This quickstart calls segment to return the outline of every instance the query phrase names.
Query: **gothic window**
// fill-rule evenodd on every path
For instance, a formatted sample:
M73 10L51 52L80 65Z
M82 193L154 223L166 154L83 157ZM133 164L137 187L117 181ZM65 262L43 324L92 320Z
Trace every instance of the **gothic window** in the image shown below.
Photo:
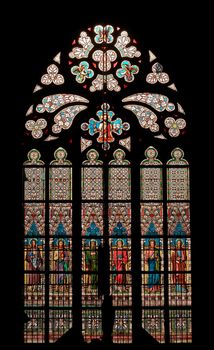
M140 340L146 330L158 343L192 343L191 309L192 305L191 266L190 193L189 168L191 160L185 142L188 135L187 118L178 98L176 85L154 54L122 28L108 24L91 27L84 30L48 62L47 67L42 73L33 91L32 102L26 113L23 159L24 282L23 287L24 309L28 319L24 326L23 337L25 343L55 343L67 332L73 328L86 344L96 339L102 341L104 334L104 301L110 295L114 313L112 341L119 344L133 344Z

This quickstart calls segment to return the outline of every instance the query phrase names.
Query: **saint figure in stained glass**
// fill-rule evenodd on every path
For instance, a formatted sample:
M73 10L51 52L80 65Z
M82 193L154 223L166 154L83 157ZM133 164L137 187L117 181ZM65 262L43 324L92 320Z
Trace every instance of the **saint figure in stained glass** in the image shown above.
M91 274L87 276L88 278L88 284L90 284L92 289L93 289L97 288L98 278L97 271L98 273L98 255L97 244L95 240L91 240L89 244L89 249L86 248L85 255L85 259L86 271L88 271L92 272Z
M98 284L98 248L100 244L100 238L96 237L96 236L100 235L100 231L98 227L96 225L94 221L92 221L90 225L87 229L86 232L86 236L88 236L88 239L86 239L85 244L85 271L89 271L90 273L91 274L85 276L87 280L86 279L86 284L90 285L92 289L96 289Z
M148 270L149 274L148 275L148 284L147 286L149 291L159 291L160 289L161 278L160 274L161 266L161 261L160 248L159 250L160 244L160 239L154 236L158 236L154 223L150 223L149 228L146 235L148 236L152 236L155 238L146 238L145 243L145 260Z
M174 272L172 276L172 280L175 285L176 292L178 292L187 291L186 280L186 276L184 272L186 269L186 263L187 259L186 250L183 242L182 239L176 239L176 244L171 254L172 263L172 267Z
M69 260L68 252L65 250L64 245L64 241L60 239L58 242L58 246L54 252L54 260L56 271L59 271L59 273L56 277L56 284L59 285L66 284L67 282L67 275L62 272L68 272L68 265L69 267L68 258Z
M37 272L40 271L43 263L43 258L42 260L40 249L37 243L37 239L32 239L29 243L26 255L27 269L33 272ZM27 275L27 284L32 287L33 291L35 288L35 286L40 285L41 281L41 275L38 273L31 273Z
M123 240L119 239L118 239L116 243L116 248L113 252L113 269L114 267L116 271L122 271L122 272L126 271L126 265L128 261L128 256L127 251L123 245ZM125 284L125 275L123 274L118 274L115 276L115 280L117 284Z
M149 239L149 246L145 254L145 258L148 265L148 269L150 273L149 272L148 279L148 289L151 291L158 291L160 288L160 273L159 275L160 267L160 259L161 261L160 253L159 249L156 247L156 243L155 240L151 239L150 241Z
M113 231L112 237L116 236L116 238L113 238L112 243L112 252L113 256L112 260L113 270L117 272L117 274L115 274L115 280L116 284L123 285L127 284L126 283L126 276L123 272L127 271L128 255L127 247L128 243L127 238L127 231L125 227L123 227L122 223L120 222L119 221Z

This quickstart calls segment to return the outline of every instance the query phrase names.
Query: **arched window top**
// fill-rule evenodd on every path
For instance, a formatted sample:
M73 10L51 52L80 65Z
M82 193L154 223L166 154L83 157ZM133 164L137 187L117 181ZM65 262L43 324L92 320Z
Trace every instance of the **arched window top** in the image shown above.
M24 165L34 165L32 164L39 165L43 165L44 163L41 159L40 161L41 156L40 152L38 150L34 149L33 149L29 151L27 155L28 160L24 162Z
M169 165L186 165L188 164L187 160L184 159L184 154L183 150L177 147L178 148L173 149L171 153L172 158L166 163Z
M162 163L158 158L157 160L158 153L156 149L153 147L151 146L147 148L145 152L146 159L141 162L141 165L161 165Z
M81 129L84 133L85 141L81 143L81 151L88 147L91 137L96 134L96 141L101 144L104 150L110 149L111 145L115 140L126 148L130 150L129 130L135 117L146 134L151 135L161 140L185 136L186 130L185 112L177 98L177 89L169 74L164 69L155 55L123 29L108 24L88 28L80 33L78 37L74 39L70 45L55 56L41 76L33 91L33 103L28 109L26 115L28 119L25 124L26 136L32 137L35 142L38 140L54 142L63 134L68 135L76 118L81 121ZM103 102L99 104L94 102L101 93L104 97Z
M65 149L61 147L59 147L54 153L54 155L55 159L49 164L54 165L71 165L71 162L65 158L67 158L67 153Z
M86 155L87 159L88 160L83 161L83 164L86 165L100 165L104 163L100 160L99 159L99 153L94 149L90 149L87 153Z
M131 163L129 161L125 159L126 154L125 153L122 149L117 149L113 154L114 160L112 160L108 163L111 165L127 165Z

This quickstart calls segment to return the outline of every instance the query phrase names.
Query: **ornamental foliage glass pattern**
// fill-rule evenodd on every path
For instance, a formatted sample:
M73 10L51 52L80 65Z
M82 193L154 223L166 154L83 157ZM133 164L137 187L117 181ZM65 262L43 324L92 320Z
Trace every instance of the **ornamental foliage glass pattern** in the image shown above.
M23 271L24 275L23 298L26 320L23 337L25 343L55 343L70 329L77 329L84 342L103 341L106 335L106 320L112 320L111 342L121 344L130 344L142 339L133 331L142 327L159 343L190 343L192 339L192 285L189 154L184 140L188 133L188 123L185 112L178 99L177 89L171 77L154 54L123 29L107 24L86 28L63 50L55 55L41 75L33 91L33 101L26 113L25 132L26 144L23 162L23 201L24 227L23 242L24 252Z

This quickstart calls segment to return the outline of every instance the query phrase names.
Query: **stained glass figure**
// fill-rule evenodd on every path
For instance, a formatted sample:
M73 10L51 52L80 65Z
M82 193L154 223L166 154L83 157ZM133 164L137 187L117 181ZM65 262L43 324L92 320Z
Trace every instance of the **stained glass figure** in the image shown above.
M191 247L190 238L180 237L180 232L178 227L175 231L176 232L173 238L169 240L168 255L169 253L169 270L172 271L190 271L191 269L191 253L190 255ZM175 236L178 231L178 237Z
M142 271L153 271L157 272L163 269L163 263L162 254L161 252L163 248L163 239L158 237L159 236L155 228L155 227L154 223L150 223L148 230L145 235L145 238L142 239ZM158 275L157 278L158 280Z
M186 237L186 233L182 226L181 222L178 222L173 232L172 237L169 241L168 260L169 258L169 270L173 272L169 274L169 303L172 305L191 305L191 275L186 272L191 270L190 239Z
M185 235L185 231L182 230L182 225L178 223L174 232L173 237L171 240L170 238L168 243L169 265L169 270L172 271L190 271L191 269L191 254L190 256L191 248L191 243L190 238L186 238Z
M44 310L36 309L38 310L25 310L25 312L29 320L24 326L24 342L27 343L44 343L45 339L44 340L45 330L45 314Z
M84 237L82 240L82 269L83 273L82 278L82 306L101 306L102 301L98 293L98 289L99 249L103 243L102 237L103 233L103 205L100 203L82 203L82 237Z
M82 240L82 269L84 273L82 276L82 306L101 306L102 299L98 293L98 285L99 251L99 247L102 243L102 240L99 238L91 238Z
M131 240L127 238L127 231L120 222L114 229L112 235L115 238L110 239L110 268L112 272L110 276L110 285L111 283L110 291L113 297L113 305L119 306L124 306L131 305L132 301L132 297L131 290L132 289L131 282L131 274L126 273L131 270Z
M105 149L105 150L110 148L110 143L114 142L115 138L114 138L112 133L114 133L118 135L121 135L124 129L125 131L129 130L130 126L127 122L123 123L121 118L117 118L114 120L112 120L115 114L113 111L109 110L110 109L110 105L106 103L105 103L101 105L101 110L100 110L96 113L99 119L99 121L95 120L94 118L90 118L88 123L84 123L81 125L81 129L89 132L89 135L93 136L94 134L99 133L99 135L97 138L97 142L102 144L103 149Z
M82 279L83 284L82 289L82 294L83 302L90 301L90 297L94 297L93 304L100 304L101 300L98 302L98 275L99 247L102 243L102 241L100 237L101 233L99 229L93 220L90 225L87 229L85 235L87 238L82 240L82 269L85 273Z
M25 306L35 306L44 305L45 296L44 285L44 275L42 272L45 268L45 241L42 237L44 234L44 217L45 209L44 204L32 203L26 203L24 207L25 217L25 228L24 251L24 267L25 271L24 282L24 298Z
M124 165L129 165L130 163L129 161L125 159L125 152L121 149L117 149L113 154L114 159L108 163L111 167L109 169L109 199L112 200L130 200L131 198L131 169L128 167L124 167ZM122 167L119 166L121 165Z
M145 153L146 159L141 162L141 200L162 200L162 172L161 165L162 165L161 161L157 159L158 152L157 151L154 147L151 146L146 149Z
M82 199L89 200L98 200L103 198L103 171L102 167L103 161L99 160L99 156L98 152L94 149L90 149L86 154L87 160L83 161L82 174Z
M164 311L160 309L145 309L143 310L142 311L142 327L158 341L158 342L163 343L165 342L165 336L164 315Z
M72 199L72 173L71 162L65 158L67 158L67 153L64 149L60 147L54 153L55 160L54 160L50 163L51 165L49 172L50 187L49 192L50 193L49 198L52 200L68 200Z
M34 275L34 272L42 271L44 268L44 240L39 238L39 233L36 239L36 234L34 238L27 236L26 234L25 247L25 253L26 251L25 258L25 270L28 271L32 271L32 276L31 280L33 285L33 280L35 283L40 280L39 275L39 274ZM33 224L31 226L35 227ZM38 277L35 276L37 275Z
M50 271L55 272L50 274L50 283L49 304L55 306L65 305L66 306L71 306L72 302L72 279L70 274L72 267L72 241L67 234L66 229L62 221L61 220L58 224L54 234L52 238L50 238L49 259L49 267ZM50 210L50 211L54 210L55 203ZM67 227L69 229L70 224L68 223Z
M131 239L127 237L129 237L131 233L131 207L130 203L109 203L109 227L110 237L109 241L110 253L110 268L111 272L110 279L110 292L113 297L113 306L128 306L132 304L132 278L130 273L128 273L131 269Z
M159 292L161 288L161 272L163 269L163 240L159 238L154 236L155 237L149 237L142 240L142 271L147 272L148 272L148 278L146 284L146 289L150 292Z
M183 309L181 310L177 309L179 310L169 310L170 326L170 342L173 343L191 343L192 341L192 314L191 310L187 310Z
M24 184L24 199L27 200L44 200L45 198L45 174L44 163L41 159L40 161L41 156L40 152L35 149L31 149L33 150L29 151L27 156L28 160L24 162L24 171L25 175Z
M168 196L168 200L189 200L189 175L188 162L182 157L184 157L184 153L180 148L176 148L171 153L172 157L167 163L168 166L170 166L167 171Z
M57 236L57 234L55 238L50 239L50 270L54 271L58 271L65 272L71 271L72 263L72 243L71 239L67 239L67 235L62 236L62 233L61 236ZM65 232L62 224L59 224L59 226L56 232L58 231Z

